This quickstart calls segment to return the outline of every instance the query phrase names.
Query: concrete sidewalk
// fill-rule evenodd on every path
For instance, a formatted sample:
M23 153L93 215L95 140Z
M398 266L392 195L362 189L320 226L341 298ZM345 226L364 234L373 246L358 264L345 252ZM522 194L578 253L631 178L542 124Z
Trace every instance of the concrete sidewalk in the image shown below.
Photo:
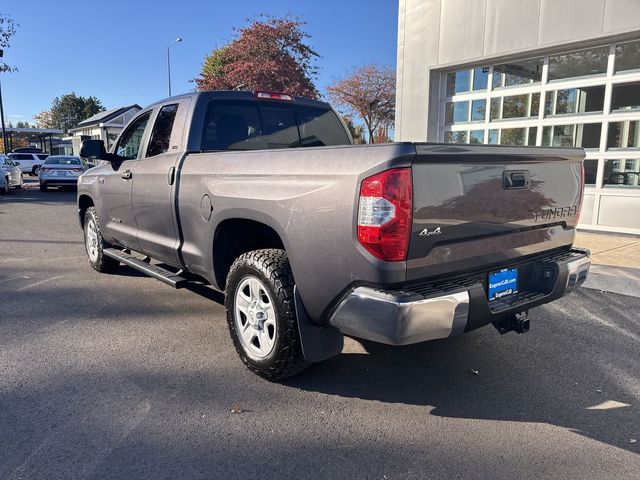
M583 287L637 297L640 297L640 238L638 237L582 232L578 232L575 244L578 247L588 248L591 252L592 265L589 276Z

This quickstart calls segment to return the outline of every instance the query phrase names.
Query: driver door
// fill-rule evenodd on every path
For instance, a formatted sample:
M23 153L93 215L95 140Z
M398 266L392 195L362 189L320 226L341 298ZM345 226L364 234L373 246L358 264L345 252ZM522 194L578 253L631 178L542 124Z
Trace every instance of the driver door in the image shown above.
M99 214L100 221L104 232L105 240L133 250L139 250L139 245L137 239L137 226L133 209L132 198L132 187L137 161L141 154L148 135L148 128L151 110L141 114L128 125L121 135L115 147L114 152L121 160L106 163L98 180L100 184L101 207Z

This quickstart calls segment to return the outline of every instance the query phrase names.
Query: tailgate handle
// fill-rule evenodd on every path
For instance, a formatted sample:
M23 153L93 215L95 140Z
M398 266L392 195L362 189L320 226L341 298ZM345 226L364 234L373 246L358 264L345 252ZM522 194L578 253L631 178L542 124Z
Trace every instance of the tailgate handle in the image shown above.
M530 172L525 170L523 171L505 171L503 174L503 187L505 190L522 189L528 189L530 186Z

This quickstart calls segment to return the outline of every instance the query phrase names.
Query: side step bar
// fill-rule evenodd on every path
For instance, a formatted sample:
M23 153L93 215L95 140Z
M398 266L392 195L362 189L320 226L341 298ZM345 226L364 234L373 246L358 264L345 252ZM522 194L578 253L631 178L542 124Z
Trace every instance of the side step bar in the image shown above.
M104 255L116 260L129 266L176 289L182 288L189 282L184 277L156 265L151 264L135 257L121 250L112 248L108 248L103 250Z

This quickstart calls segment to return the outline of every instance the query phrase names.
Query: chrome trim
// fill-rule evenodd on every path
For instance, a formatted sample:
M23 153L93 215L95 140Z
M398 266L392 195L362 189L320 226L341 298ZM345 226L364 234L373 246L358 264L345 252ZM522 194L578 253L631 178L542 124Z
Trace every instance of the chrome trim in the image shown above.
M567 277L567 282L564 294L567 294L584 283L588 275L591 263L590 257L586 256L567 263L568 274Z
M386 293L367 287L357 287L340 304L330 319L330 323L344 333L355 337L392 345L404 345L448 337L462 333L466 326L469 310L469 295L467 291L449 294L427 299L416 299L415 295L400 293Z

